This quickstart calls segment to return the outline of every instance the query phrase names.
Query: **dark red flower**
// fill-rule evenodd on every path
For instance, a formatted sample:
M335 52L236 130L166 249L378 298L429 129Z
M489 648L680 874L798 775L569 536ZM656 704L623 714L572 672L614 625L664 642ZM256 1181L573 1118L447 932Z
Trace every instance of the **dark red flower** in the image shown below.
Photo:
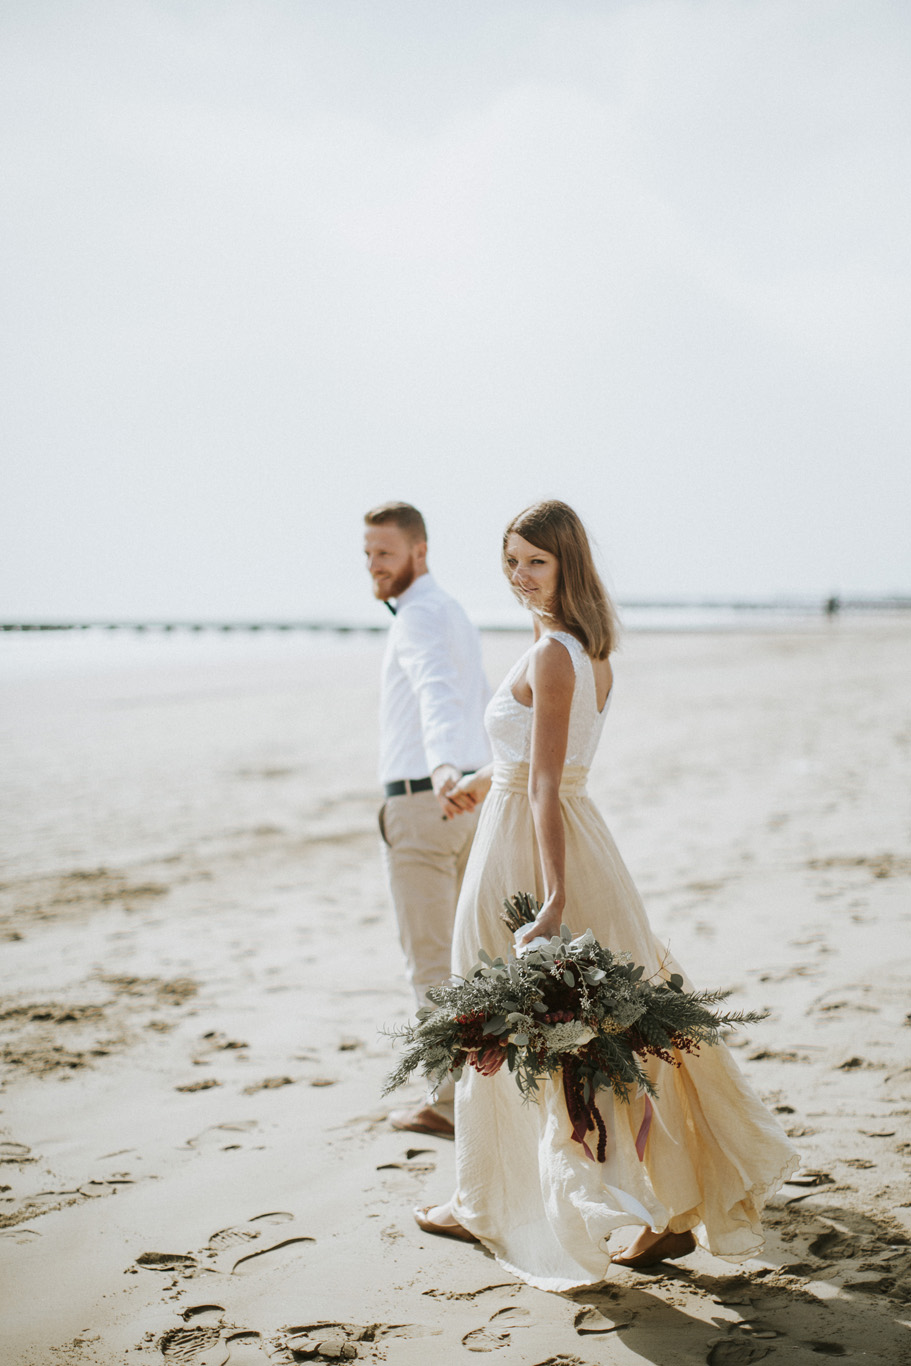
M480 1073L485 1076L494 1075L502 1065L506 1057L506 1050L497 1043L477 1052L473 1060L473 1064Z

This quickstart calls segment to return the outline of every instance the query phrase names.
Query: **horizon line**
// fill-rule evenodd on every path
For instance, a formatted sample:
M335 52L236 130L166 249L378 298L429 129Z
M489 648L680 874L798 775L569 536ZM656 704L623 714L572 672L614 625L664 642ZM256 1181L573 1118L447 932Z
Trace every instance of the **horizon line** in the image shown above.
M178 618L167 616L151 617L14 619L0 622L0 632L85 631L89 630L178 631L200 632L205 631L299 631L378 634L388 629L388 623L370 623L360 620L326 619L321 620L272 617L246 617L232 618L212 617ZM885 594L873 596L782 597L773 599L722 598L662 599L628 599L617 604L621 615L625 611L772 613L835 616L842 612L911 610L911 594ZM506 622L479 623L478 630L494 633L526 630L526 624Z

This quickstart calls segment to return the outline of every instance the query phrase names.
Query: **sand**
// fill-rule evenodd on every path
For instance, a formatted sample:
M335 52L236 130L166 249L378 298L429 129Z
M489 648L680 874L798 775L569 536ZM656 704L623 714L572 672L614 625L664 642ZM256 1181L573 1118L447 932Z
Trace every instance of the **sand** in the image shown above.
M732 1004L772 1012L736 1041L741 1065L799 1145L804 1168L770 1204L764 1255L736 1266L701 1253L647 1275L618 1270L601 1288L558 1297L519 1284L479 1248L421 1235L409 1211L450 1194L453 1144L394 1132L384 1120L392 1101L380 1098L393 1047L380 1028L406 1020L411 1007L381 872L376 830L375 719L380 640L254 642L225 651L154 646L117 666L31 670L20 654L0 682L3 848L0 896L0 1048L5 1064L0 1109L0 1356L4 1366L254 1366L310 1360L454 1364L490 1351L503 1366L776 1362L804 1366L828 1357L880 1366L911 1361L911 1002L910 628L904 621L845 618L811 628L747 633L629 634L617 663L617 695L590 785L645 896L655 927L701 985L732 987ZM525 643L515 635L485 638L489 675L496 680Z

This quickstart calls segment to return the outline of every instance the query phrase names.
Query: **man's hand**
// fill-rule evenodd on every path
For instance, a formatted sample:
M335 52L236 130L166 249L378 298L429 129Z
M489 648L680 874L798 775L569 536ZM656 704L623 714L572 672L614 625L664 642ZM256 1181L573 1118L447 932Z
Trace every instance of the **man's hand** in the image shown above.
M453 765L444 763L438 766L431 775L434 794L442 810L444 819L449 819L459 814L459 807L449 799L449 795L460 781L462 777L461 770Z

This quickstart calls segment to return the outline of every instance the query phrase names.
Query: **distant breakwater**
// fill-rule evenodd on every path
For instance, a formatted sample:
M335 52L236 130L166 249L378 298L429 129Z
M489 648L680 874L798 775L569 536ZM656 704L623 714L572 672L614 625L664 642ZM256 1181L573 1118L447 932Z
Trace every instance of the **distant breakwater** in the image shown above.
M672 629L675 619L695 630L703 621L708 629L721 618L733 623L760 625L763 619L775 620L838 616L844 613L891 613L911 611L911 596L895 595L874 598L838 597L770 601L718 600L629 600L619 604L620 614L629 613L635 617L639 629L649 629L649 618L660 619L663 629ZM386 621L372 623L331 620L245 619L234 620L216 619L177 620L166 618L123 619L54 620L19 620L0 622L1 632L82 632L87 631L169 633L191 633L316 632L332 634L381 634L389 627ZM527 631L525 623L481 624L480 630L488 632Z

